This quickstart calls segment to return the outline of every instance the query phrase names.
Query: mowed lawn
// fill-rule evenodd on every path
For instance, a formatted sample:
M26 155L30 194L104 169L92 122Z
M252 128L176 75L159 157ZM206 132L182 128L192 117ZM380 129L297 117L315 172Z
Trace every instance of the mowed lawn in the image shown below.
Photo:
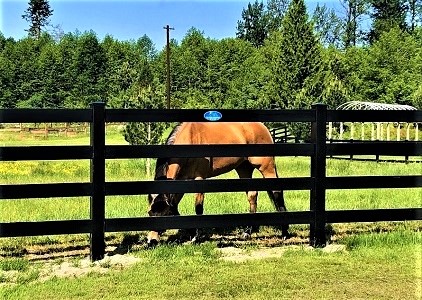
M152 250L143 250L132 254L142 259L139 263L126 269L114 268L103 274L93 272L83 276L62 278L55 277L44 282L37 280L22 280L19 284L0 285L3 299L196 299L421 299L421 267L420 236L409 232L397 240L390 234L378 234L377 238L366 236L366 240L354 241L343 251L332 253L326 253L321 250L312 250L302 249L288 250L277 258L250 260L239 262L228 262L221 259L214 244L206 243L199 245L160 246Z

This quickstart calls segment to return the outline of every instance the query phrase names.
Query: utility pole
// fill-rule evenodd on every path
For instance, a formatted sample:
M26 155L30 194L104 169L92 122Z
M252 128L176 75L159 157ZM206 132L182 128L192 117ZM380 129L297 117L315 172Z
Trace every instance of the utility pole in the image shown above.
M167 109L170 109L170 82L171 84L170 77L170 30L174 30L174 28L173 28L168 25L164 26L166 27L162 27L166 30L166 38L167 36L166 43L166 56L167 76L166 89L167 103Z

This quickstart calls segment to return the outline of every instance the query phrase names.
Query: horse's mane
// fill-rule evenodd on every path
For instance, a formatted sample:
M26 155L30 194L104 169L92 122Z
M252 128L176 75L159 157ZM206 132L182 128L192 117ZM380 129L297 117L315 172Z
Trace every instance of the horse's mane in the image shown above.
M166 175L168 163L169 158L158 158L156 163L155 176L154 180L160 180L165 179L168 177ZM178 123L173 129L169 135L166 140L166 145L173 145L175 141L177 135L180 130L182 123Z
M167 138L166 143L168 145L173 145L177 135L181 128L182 123L178 123L173 129Z

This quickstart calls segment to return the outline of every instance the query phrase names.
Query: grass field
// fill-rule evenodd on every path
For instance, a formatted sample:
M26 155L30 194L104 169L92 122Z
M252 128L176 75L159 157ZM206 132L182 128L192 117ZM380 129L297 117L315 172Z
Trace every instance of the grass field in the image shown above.
M55 277L44 282L36 280L41 263L20 262L19 267L28 269L24 271L16 271L22 275L16 284L0 285L0 291L5 299L201 299L420 299L421 287L420 234L412 232L403 232L399 235L395 233L382 233L375 236L367 234L341 241L347 245L346 250L333 253L326 253L321 250L309 250L301 248L287 250L277 258L254 260L235 263L222 260L215 244L209 243L198 245L170 246L160 246L152 250L137 251L133 254L142 260L128 269L110 268L108 272L102 274L93 272L87 275L73 278L61 278ZM26 265L33 265L32 269Z
M25 255L27 249L45 248L58 252L66 248L87 247L87 235L11 238L0 239L0 293L6 299L221 299L421 299L421 222L396 222L371 224L346 224L334 225L334 230L339 233L335 241L346 246L346 250L334 253L293 248L276 258L235 263L223 261L216 242L212 241L199 245L164 245L151 250L140 249L130 252L142 261L127 269L112 268L105 274L92 273L86 276L74 278L54 278L40 283L40 262L29 261ZM0 184L44 183L49 182L89 182L89 161L26 161L21 162L0 162ZM89 217L89 199L84 197L74 198L0 200L0 222L48 220L84 219ZM422 189L377 189L369 190L327 191L327 209L360 209L422 207ZM365 175L421 175L422 163L382 163L341 160L327 160L327 176ZM147 201L145 196L116 196L106 198L106 217L146 216ZM248 204L244 193L206 194L205 214L247 212ZM132 160L107 160L106 177L108 181L146 180L144 159ZM38 145L89 144L89 137L84 135L71 138L55 137L48 140L0 133L0 145ZM277 168L281 177L309 176L310 158L296 157L277 157ZM285 191L285 197L288 210L309 210L309 191ZM194 214L193 195L186 195L180 206L181 214ZM265 193L260 193L258 211L273 211L273 207ZM121 144L126 143L117 131L110 131L107 136L107 144ZM126 234L109 234L107 240L117 243L125 239ZM306 236L307 225L293 226L292 231L304 231ZM244 246L246 251L261 246L251 243ZM232 178L236 174L230 173L221 178ZM14 272L13 280L8 277L10 272ZM141 240L145 233L140 233Z

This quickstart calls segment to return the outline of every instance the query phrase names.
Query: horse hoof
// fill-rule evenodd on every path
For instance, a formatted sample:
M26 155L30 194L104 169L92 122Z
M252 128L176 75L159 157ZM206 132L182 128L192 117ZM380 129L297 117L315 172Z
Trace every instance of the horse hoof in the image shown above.
M284 232L286 233L282 233L282 240L286 240L291 238L293 236L288 232Z
M159 241L155 239L152 239L147 241L147 246L148 248L152 248L156 247L159 243Z
M201 237L198 235L196 235L189 241L193 244L200 244L201 242Z
M250 240L251 238L251 234L247 232L243 232L241 236L242 239L245 240Z

